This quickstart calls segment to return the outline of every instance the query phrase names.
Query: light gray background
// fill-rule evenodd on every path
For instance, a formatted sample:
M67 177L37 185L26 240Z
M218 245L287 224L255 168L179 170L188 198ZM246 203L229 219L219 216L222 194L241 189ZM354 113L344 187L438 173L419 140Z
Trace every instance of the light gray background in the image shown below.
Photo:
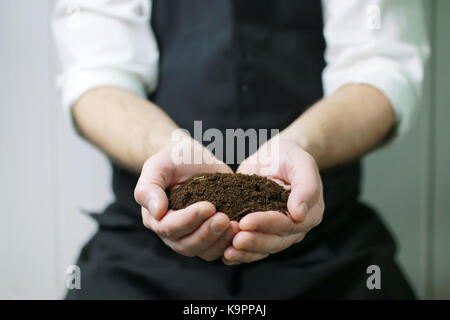
M99 210L112 198L109 188L110 170L104 157L74 134L67 116L61 109L54 87L54 78L58 68L48 24L52 1L9 0L0 2L0 198L0 298L7 299L61 298L64 291L66 270L75 260L81 245L95 231L95 225L81 213L82 209ZM367 156L363 197L380 211L398 240L400 248L398 258L421 298L450 298L450 141L450 67L447 60L450 55L449 32L450 0L433 0L425 2L434 54L429 67L424 99L416 124L405 140Z

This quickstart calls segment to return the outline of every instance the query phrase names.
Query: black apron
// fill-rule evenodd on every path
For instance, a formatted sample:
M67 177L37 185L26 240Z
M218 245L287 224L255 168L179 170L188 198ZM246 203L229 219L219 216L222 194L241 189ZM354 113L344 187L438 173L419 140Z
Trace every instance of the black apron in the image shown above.
M82 290L69 290L67 298L124 298L147 299L169 298L192 299L242 299L335 298L339 299L390 298L414 298L413 293L394 260L395 244L390 234L372 209L358 202L361 164L357 161L322 173L326 209L322 224L311 231L302 242L261 261L237 266L225 266L221 261L207 262L199 258L184 257L172 251L157 236L142 225L139 205L134 200L133 193L138 177L113 165L113 188L116 199L102 214L93 215L99 225L99 230L83 249L78 261L82 274ZM299 0L235 0L153 0L152 25L160 51L160 65L159 84L155 93L149 98L166 111L179 126L193 132L193 120L201 120L203 129L217 128L224 132L226 128L283 129L293 121L309 106L322 97L321 74L324 67L324 47L321 1ZM381 290L369 290L365 282L369 276L366 272L369 265L380 266L382 286ZM230 164L236 170L237 164Z

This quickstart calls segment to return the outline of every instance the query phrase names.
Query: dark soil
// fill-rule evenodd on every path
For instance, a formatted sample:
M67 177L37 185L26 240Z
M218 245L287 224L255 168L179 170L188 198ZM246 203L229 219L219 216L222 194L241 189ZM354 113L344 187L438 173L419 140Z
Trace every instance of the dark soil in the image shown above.
M185 183L171 191L166 190L169 200L169 209L178 210L200 201L208 201L215 205L217 212L222 212L228 215L230 219L238 221L244 216L249 213L259 211L279 211L287 214L287 202L290 191L285 189L275 182L267 178L256 175L234 174L214 173L216 174L205 174L197 175L189 179Z

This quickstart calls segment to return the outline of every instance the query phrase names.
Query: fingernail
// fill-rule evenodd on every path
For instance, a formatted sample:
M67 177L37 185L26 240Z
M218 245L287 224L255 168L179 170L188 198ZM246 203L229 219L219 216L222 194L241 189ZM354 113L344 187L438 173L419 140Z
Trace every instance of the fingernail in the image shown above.
M148 210L150 214L154 217L155 217L156 210L157 206L157 201L153 198L152 197L149 201L148 206Z
M211 210L206 210L205 208L201 208L198 212L197 215L199 220L202 221L206 219L213 214L209 211Z
M226 229L228 227L216 219L213 219L210 226L211 227L211 231L216 234L222 234Z
M307 203L304 200L300 206L300 217L301 221L304 221L306 217L308 210L309 210L308 207Z

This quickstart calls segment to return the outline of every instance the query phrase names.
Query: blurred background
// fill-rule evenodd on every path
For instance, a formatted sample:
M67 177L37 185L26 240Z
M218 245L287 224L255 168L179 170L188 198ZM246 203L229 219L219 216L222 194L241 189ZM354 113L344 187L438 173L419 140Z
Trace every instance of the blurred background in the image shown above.
M61 107L54 83L59 70L50 32L49 23L54 1L9 0L0 2L0 212L0 299L60 299L64 293L67 267L75 262L80 247L95 230L95 224L81 212L101 210L113 197L109 189L110 171L107 161L102 154L76 136L71 126L69 115ZM450 0L430 0L424 2L433 54L428 66L423 103L414 126L405 139L370 155L365 161L364 200L377 208L396 237L399 245L398 259L420 298L435 299L450 299L450 77L450 23Z

